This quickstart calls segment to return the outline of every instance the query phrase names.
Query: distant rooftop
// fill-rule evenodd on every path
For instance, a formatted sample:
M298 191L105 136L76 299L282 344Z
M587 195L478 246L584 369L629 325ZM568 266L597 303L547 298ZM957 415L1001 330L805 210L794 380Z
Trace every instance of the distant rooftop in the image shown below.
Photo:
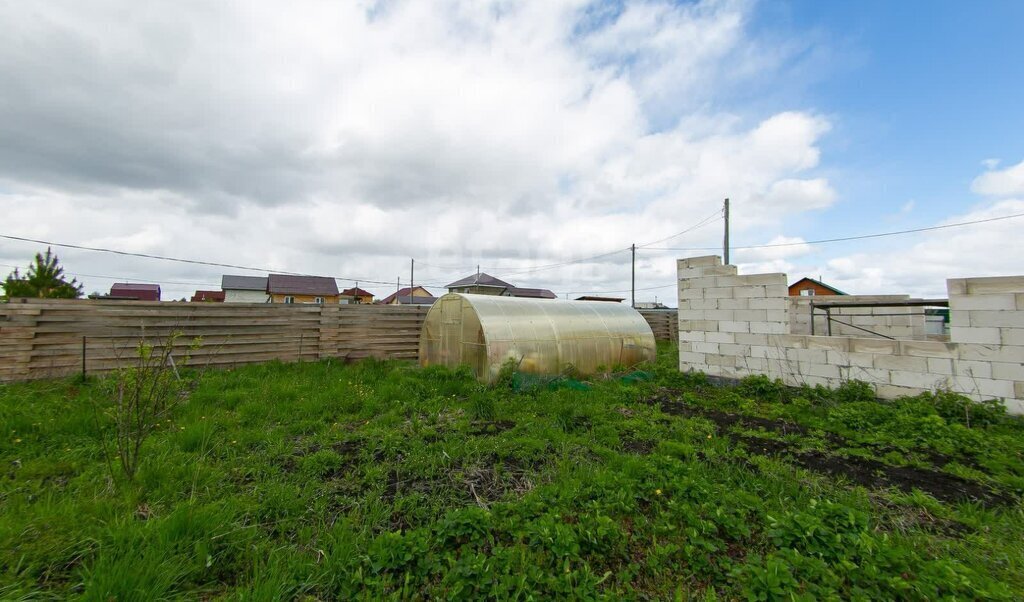
M272 294L292 294L326 296L337 296L339 293L336 282L333 278L318 276L300 276L280 274L271 274L268 278L267 291Z
M446 285L446 289L472 286L479 286L501 288L516 288L511 284L506 282L482 272L471 275Z
M242 290L267 291L268 278L264 277L250 276L224 275L222 278L222 290Z

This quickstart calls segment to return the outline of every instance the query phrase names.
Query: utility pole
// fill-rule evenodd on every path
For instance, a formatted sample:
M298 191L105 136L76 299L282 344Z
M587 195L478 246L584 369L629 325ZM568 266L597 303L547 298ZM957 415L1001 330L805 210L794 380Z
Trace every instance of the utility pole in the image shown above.
M724 219L724 230L723 253L724 265L730 265L730 244L729 240L730 204L728 197L724 201L724 207L723 211Z
M399 276L396 280L396 294L395 298L396 304L400 304L400 278Z
M636 251L636 247L635 243L631 245L632 257L631 289L631 307L635 308L635 267Z
M412 296L412 291L415 287L414 286L414 262L415 262L414 258L411 258L410 271L410 293Z

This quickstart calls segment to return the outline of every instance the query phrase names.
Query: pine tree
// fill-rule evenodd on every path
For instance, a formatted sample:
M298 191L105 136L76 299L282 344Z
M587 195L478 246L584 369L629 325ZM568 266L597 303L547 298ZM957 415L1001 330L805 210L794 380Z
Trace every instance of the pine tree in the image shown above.
M73 277L69 282L65 280L63 268L59 266L58 257L48 248L45 255L37 253L33 264L29 268L23 277L17 268L8 276L3 284L5 301L15 297L50 298L72 299L81 297L83 293L83 287Z

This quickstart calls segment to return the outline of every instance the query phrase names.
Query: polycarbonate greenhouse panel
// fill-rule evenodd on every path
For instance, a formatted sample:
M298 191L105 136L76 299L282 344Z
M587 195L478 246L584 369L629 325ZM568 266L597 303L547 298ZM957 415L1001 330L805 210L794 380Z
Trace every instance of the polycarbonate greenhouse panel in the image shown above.
M630 367L655 360L656 351L654 335L647 321L631 307L611 302L571 301L450 293L438 299L427 313L421 333L419 352L421 365L469 366L480 381L494 382L505 363L512 362L518 371L543 375L570 373L587 375L618 366Z

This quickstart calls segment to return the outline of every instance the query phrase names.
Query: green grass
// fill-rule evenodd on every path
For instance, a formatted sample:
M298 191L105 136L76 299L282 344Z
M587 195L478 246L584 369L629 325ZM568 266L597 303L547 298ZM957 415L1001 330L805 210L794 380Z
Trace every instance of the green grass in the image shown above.
M103 401L100 382L52 381L0 386L0 599L378 599L382 598L841 599L1023 598L1024 594L1024 428L1019 420L981 414L968 429L954 400L924 396L885 403L870 401L853 384L840 391L786 389L763 379L748 379L739 387L715 387L699 375L678 374L673 347L664 346L650 378L593 378L588 389L559 383L524 391L509 385L484 388L463 372L419 368L404 362L270 364L205 374L186 403L148 441L135 483L111 482L100 452L91 407ZM952 488L926 493L898 480L915 469ZM872 466L857 478L819 467L831 464ZM957 498L959 486L989 493L975 500Z

